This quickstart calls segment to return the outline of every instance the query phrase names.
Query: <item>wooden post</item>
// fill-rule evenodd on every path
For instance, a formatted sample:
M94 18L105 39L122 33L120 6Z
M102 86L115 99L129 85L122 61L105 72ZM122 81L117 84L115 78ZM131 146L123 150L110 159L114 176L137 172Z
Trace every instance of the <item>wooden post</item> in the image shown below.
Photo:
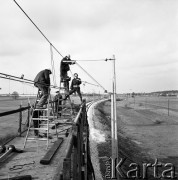
M18 131L20 138L21 136L21 131L22 117L22 111L20 111L19 114L19 127ZM22 106L23 105L20 105L20 110Z

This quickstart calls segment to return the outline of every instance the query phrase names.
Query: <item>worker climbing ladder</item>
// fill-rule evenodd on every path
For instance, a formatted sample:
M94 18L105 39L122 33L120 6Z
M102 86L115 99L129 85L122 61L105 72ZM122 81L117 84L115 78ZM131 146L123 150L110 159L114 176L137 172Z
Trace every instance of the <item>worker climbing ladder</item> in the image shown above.
M51 137L49 132L51 127L55 127L57 139L58 139L58 135L57 128L55 121L57 118L54 114L54 103L52 102L50 93L48 90L48 97L47 102L44 108L37 108L36 106L40 98L40 90L38 90L38 92L35 104L32 110L31 116L28 129L27 132L24 144L24 148L25 148L27 141L36 141L38 146L39 146L39 141L46 141L47 145L47 149L49 145L49 140ZM33 136L35 137L28 137L31 135L30 131L33 130L35 135ZM44 136L43 136L39 133L43 132ZM32 120L34 125L33 127L32 125Z
M66 112L69 108L70 110L70 114L68 115L72 116L73 112L73 105L69 96L67 99L66 97L69 93L69 81L72 79L68 76L68 72L70 69L69 65L73 64L73 63L70 59L70 55L69 55L65 57L61 60L60 67L60 86L59 91L60 95L64 96L62 98L62 102L59 98L58 105L59 107L57 108L61 111L59 113L62 117L62 115L66 115Z

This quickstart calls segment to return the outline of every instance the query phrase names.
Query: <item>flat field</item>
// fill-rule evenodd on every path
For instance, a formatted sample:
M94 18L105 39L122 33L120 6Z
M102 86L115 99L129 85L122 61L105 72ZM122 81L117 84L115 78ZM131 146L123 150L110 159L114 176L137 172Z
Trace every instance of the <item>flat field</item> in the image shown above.
M15 113L15 114L8 115L6 116L0 117L0 139L4 139L6 136L7 138L15 135L18 133L19 123L19 113ZM28 106L28 102L33 103L35 99L34 97L29 98L29 99L26 97L21 97L15 100L10 97L0 97L0 113L4 112L18 109L20 106L21 104L22 106L23 107ZM27 110L22 112L22 124L24 125L27 119Z
M172 163L175 169L175 174L178 178L178 136L178 99L174 97L169 98L169 103L172 104L168 115L168 98L164 97L138 97L134 98L124 98L124 100L117 102L117 109L118 131L118 144L119 158L126 158L123 167L126 173L129 169L129 165L132 163L138 163L142 171L143 163L150 163L154 164L156 160L163 165L158 171L159 177L161 177L162 173L166 168L163 166L167 163ZM105 143L99 145L99 156L103 157L107 156L111 156L111 120L110 116L111 111L110 102L108 101L98 106L96 115L98 115L98 119L102 125L107 138ZM154 174L153 168L148 169L148 175L150 180L155 179L153 176ZM107 171L104 163L102 160L100 163L103 175ZM166 176L170 175L169 171ZM139 172L142 173L143 171Z

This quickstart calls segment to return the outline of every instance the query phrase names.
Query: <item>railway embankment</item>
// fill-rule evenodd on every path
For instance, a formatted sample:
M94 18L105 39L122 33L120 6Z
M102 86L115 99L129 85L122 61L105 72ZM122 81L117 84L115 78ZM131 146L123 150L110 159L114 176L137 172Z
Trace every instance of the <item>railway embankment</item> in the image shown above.
M129 104L126 100L117 101L118 138L118 158L120 165L116 172L123 174L120 179L163 179L178 178L178 155L177 151L178 147L178 135L177 137L178 127L177 114L173 113L169 116L163 112L166 110L157 109L153 106L147 106L146 108L140 104ZM97 179L105 179L109 178L111 169L110 163L111 151L111 136L110 101L102 101L94 104L91 108L89 113L92 115L89 119L90 129L90 145L93 165L97 175Z

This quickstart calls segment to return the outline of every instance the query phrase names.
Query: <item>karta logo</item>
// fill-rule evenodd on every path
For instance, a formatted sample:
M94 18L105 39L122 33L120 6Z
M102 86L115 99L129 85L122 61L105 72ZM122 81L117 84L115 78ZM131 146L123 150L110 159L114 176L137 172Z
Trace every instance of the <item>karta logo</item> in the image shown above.
M112 158L108 158L105 162L106 172L105 170L104 178L107 179L117 179L115 178L119 175L121 178L126 179L148 179L149 177L149 176L154 178L157 179L177 179L177 177L175 175L175 166L171 163L162 163L157 160L156 158L154 163L142 163L142 165L138 165L137 163L129 163L131 164L126 163L127 158L120 158L117 163L116 158L114 161ZM124 170L123 172L123 168L124 166ZM149 170L149 174L148 172Z

